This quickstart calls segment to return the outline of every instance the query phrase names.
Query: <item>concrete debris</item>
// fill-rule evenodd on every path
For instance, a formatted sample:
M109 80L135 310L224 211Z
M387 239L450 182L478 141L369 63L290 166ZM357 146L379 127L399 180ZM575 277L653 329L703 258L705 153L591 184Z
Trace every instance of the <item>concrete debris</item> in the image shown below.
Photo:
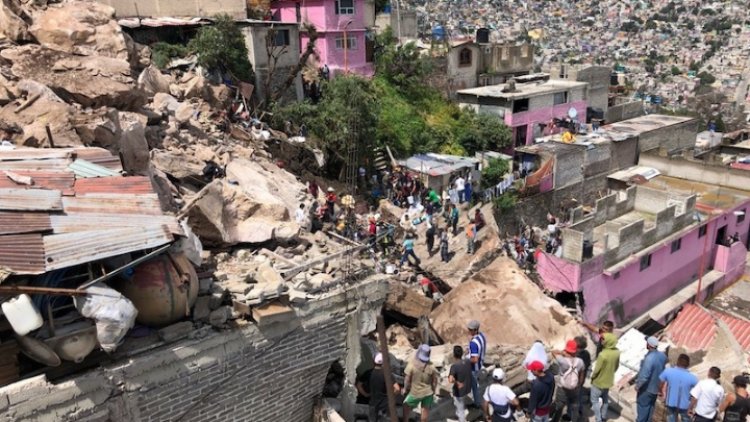
M253 308L252 314L254 319L258 324L260 326L266 326L277 323L290 321L296 317L294 310L290 307L278 301L273 301Z
M389 292L384 306L386 310L393 311L416 320L423 316L429 315L435 302L431 299L427 297L420 291L410 288L399 282L389 283Z
M194 330L194 326L192 322L188 321L183 321L168 326L158 330L158 335L161 340L165 342L173 342L180 339L187 337L189 333Z
M192 317L193 321L207 321L210 313L211 313L211 307L210 307L212 296L198 296L194 305L192 313Z
M23 128L18 143L25 146L36 147L49 146L47 126L52 134L54 145L58 147L70 147L82 145L81 139L75 129L73 122L75 114L75 108L63 102L53 101L40 97L21 112L15 113L16 105L13 101L0 108L0 121ZM40 115L45 115L45 119L39 119Z
M71 54L87 56L95 55L123 60L128 60L128 51L125 39L121 28L114 19L115 10L111 7L95 1L74 1L52 6L34 16L34 24L28 29L42 46Z
M216 328L222 328L232 315L232 307L228 306L222 306L217 309L210 312L208 319L210 325Z
M450 291L445 297L445 302L437 307L429 316L432 326L444 341L462 343L466 337L466 324L469 320L476 319L482 324L480 329L485 333L489 344L500 344L526 347L539 338L562 345L566 340L582 334L581 328L566 309L558 302L544 295L542 291L528 279L510 258L500 257L467 281Z

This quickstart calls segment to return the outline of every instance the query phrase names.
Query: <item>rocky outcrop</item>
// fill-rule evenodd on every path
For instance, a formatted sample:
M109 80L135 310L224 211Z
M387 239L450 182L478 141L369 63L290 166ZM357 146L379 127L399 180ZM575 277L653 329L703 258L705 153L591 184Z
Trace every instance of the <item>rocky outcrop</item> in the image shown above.
M90 56L94 55L124 60L128 60L128 48L121 28L114 19L115 10L111 7L98 2L90 1L73 1L51 6L34 16L34 23L29 29L41 45L50 49L78 55Z
M12 63L11 71L15 76L34 80L47 86L65 101L77 103L85 107L94 107L108 106L126 110L136 109L145 103L145 94L136 88L135 83L131 76L129 63L123 60L99 56L78 56L33 45L24 46L3 50L0 56Z
M164 93L168 94L170 91L170 84L172 80L169 76L162 74L160 70L153 66L149 66L142 71L138 78L138 85L146 94L151 95L158 93Z
M0 2L0 40L5 39L15 42L27 41L31 40L26 23L8 4L13 5L17 9L19 6L12 1L8 2Z
M25 108L18 112L19 104L31 99L27 97L23 100L11 102L0 108L0 121L23 128L18 143L23 145L36 147L49 146L48 136L46 127L48 126L52 135L54 145L60 147L77 146L81 145L81 140L74 128L72 121L75 113L75 108L62 102L50 100L42 97L38 98Z
M581 328L560 303L547 296L523 274L514 261L506 257L499 257L470 279L451 290L445 297L445 301L430 314L431 325L446 343L454 342L460 344L467 341L466 323L473 319L480 321L482 330L487 337L488 343L494 345L498 344L528 347L537 339L545 339L545 343L563 344L568 339L581 334Z

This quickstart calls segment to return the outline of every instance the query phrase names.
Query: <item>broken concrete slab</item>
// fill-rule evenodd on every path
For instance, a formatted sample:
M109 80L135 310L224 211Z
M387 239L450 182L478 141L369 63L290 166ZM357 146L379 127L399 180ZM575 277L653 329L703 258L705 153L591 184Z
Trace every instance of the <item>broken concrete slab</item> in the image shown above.
M13 42L29 41L31 38L29 34L26 22L20 17L5 3L9 2L0 2L0 41L4 38Z
M193 323L189 321L183 321L168 326L158 330L158 335L161 340L167 342L173 342L180 339L187 337L188 334L193 331L194 327Z
M252 312L253 318L258 324L260 326L267 326L275 323L291 321L296 318L296 314L292 308L283 304L279 301L275 301L254 307Z

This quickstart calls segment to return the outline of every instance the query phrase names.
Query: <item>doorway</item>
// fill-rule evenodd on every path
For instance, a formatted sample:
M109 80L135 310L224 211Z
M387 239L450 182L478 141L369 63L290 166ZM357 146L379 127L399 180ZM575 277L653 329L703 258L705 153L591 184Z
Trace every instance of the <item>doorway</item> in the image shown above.
M523 125L515 128L515 137L514 144L516 147L525 146L526 144L527 137L528 125Z
M728 246L727 237L727 225L725 225L718 229L715 243L721 245Z

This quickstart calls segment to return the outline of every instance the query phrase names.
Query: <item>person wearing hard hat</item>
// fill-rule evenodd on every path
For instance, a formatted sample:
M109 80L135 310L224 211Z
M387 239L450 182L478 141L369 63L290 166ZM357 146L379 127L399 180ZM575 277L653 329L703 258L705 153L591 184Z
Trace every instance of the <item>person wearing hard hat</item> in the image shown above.
M512 419L512 407L519 408L520 404L514 392L508 386L504 385L505 374L502 368L495 368L492 373L493 382L486 389L483 398L484 398L483 409L486 421L497 422L510 422ZM490 408L492 408L492 412L490 414Z

